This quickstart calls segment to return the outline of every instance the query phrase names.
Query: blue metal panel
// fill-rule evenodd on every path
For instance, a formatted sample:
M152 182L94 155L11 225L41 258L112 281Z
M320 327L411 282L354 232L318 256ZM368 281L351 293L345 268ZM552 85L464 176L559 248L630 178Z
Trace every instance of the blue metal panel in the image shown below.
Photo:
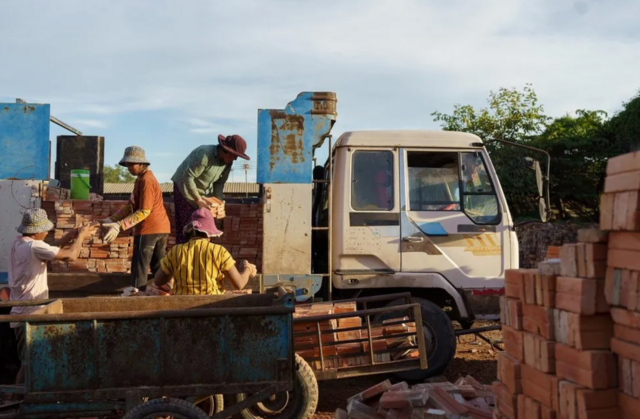
M336 93L302 92L294 101L289 103L284 110L262 109L258 110L258 160L257 183L312 183L313 149L321 144L325 136L329 134L337 115L336 110Z
M0 272L0 284L8 284L8 272Z
M0 179L8 179L13 178L26 180L27 179L45 180L49 178L49 146L50 104L28 104L0 103Z
M423 222L418 224L419 228L425 235L430 236L447 236L448 234L440 222Z

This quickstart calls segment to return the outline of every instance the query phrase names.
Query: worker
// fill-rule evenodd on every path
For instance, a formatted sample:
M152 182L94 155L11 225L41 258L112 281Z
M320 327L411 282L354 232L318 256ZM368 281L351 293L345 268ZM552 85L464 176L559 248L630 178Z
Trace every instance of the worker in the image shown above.
M53 223L48 219L46 211L42 209L27 209L23 215L21 224L16 230L22 234L14 239L10 252L8 274L11 301L44 300L49 298L47 276L47 262L54 260L76 260L80 253L83 240L96 232L97 226L83 226L70 231L51 245L47 244L44 240L54 227ZM16 384L24 384L25 354L26 346L24 325L19 322L11 322L10 326L15 332L18 349L18 355L22 365L16 379ZM27 315L32 313L43 306L16 306L11 309L11 315ZM60 248L72 242L69 248Z
M167 240L171 230L170 222L165 209L162 194L159 183L149 167L150 163L146 158L144 149L136 146L132 146L125 149L124 155L118 164L127 168L130 174L137 177L128 203L113 215L101 221L104 232L104 242L109 243L116 239L121 231L133 229L134 238L131 271L133 287L145 291L148 280L149 269L153 275L160 268L160 262L166 253Z
M181 245L187 241L183 233L185 227L190 221L191 215L197 208L204 208L213 209L214 215L219 219L224 217L224 203L218 207L203 198L214 197L222 202L224 185L228 178L233 162L239 157L246 160L250 159L245 153L247 146L245 140L239 135L224 136L218 135L218 145L202 145L193 150L177 169L172 178L174 185L174 196L176 236L176 242Z
M185 227L185 234L188 239L188 243L175 245L161 262L161 268L156 272L153 285L156 289L167 285L174 278L174 287L171 294L178 295L215 295L224 293L224 278L226 278L232 287L237 290L244 289L249 279L256 276L256 266L244 260L240 265L240 269L236 268L236 262L228 251L222 246L211 242L210 238L220 236L221 232L216 227L214 218L210 210L206 208L199 208L193 212L190 223ZM150 285L147 294L152 294Z

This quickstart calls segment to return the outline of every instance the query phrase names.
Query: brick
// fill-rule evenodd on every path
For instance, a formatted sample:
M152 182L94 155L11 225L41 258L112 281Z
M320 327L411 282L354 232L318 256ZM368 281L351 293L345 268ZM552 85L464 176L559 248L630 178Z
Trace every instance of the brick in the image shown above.
M505 297L515 298L519 299L520 297L521 285L523 281L523 276L521 270L511 269L505 271Z
M348 402L352 400L365 401L373 398L379 396L390 389L392 385L389 380L386 380L373 386L349 398Z
M555 330L553 313L553 309L541 306L523 304L523 328L527 331L544 337L553 340L554 338Z
M555 307L556 281L556 276L542 275L536 275L536 304L551 308Z
M528 271L523 274L523 282L521 286L521 301L526 304L536 304L536 287L535 274L529 271Z
M380 406L386 409L401 409L407 407L421 407L425 406L428 399L429 399L430 393L427 389L421 388L423 389L408 390L388 391L383 394L380 399Z
M502 382L509 390L513 394L518 394L522 392L521 381L521 362L507 353L505 352L498 352L497 357L497 362L498 366L497 370L498 380Z
M559 413L562 418L578 418L577 390L584 388L581 386L564 380L559 382Z
M622 393L623 392L618 392L618 404L620 411L621 415L618 417L621 419L636 419L640 418L640 400L635 399Z
M594 279L563 277L558 277L556 284L556 308L584 315L592 315L598 313L607 313L609 309L604 292L605 285L604 281L598 281Z
M611 419L616 418L618 402L618 391L615 389L601 390L577 389L576 394L576 399L578 410L578 419L590 419L607 418Z
M557 260L546 260L538 263L538 274L546 276L557 276L561 275L561 261Z
M349 418L356 419L379 419L377 412L377 410L355 399L348 402L347 409L348 414Z
M609 351L600 350L586 351L580 351L557 342L555 351L556 361L556 374L557 376L577 383L592 389L603 389L615 387L617 383L617 370L614 355Z
M614 204L615 194L602 194L600 202L600 227L603 231L612 230L613 226Z
M634 172L629 172L612 175L606 177L605 181L605 185L604 192L607 193L623 192L628 191L635 191L640 190L640 171L632 171Z
M618 355L623 358L631 360L636 362L640 362L640 345L637 345L630 342L626 342L622 340L614 337L611 341L611 348L612 352Z
M505 351L516 359L522 361L524 356L523 349L523 344L522 333L506 325L502 327L502 332L504 343Z
M544 373L532 367L525 364L521 364L522 380L522 386L523 392L526 396L531 398L549 408L553 405L552 398L553 393L551 389L552 383L552 376Z
M640 152L633 152L609 158L607 162L606 175L610 176L627 172L631 172L640 170Z
M510 298L504 297L500 297L501 315L501 323L505 325L509 326L517 330L522 330L522 303L516 299Z
M564 244L560 250L561 266L561 275L564 276L573 277L577 276L578 272L577 259L577 251L576 244Z
M640 270L640 252L631 250L614 249L610 248L608 252L608 258L607 262L609 267L633 270L637 271Z
M561 310L554 311L555 329L555 337L558 342L575 348L581 350L606 349L610 349L610 340L613 335L613 322L610 316L606 314L590 316L585 316Z
M577 241L581 243L607 243L609 235L609 233L605 231L602 231L596 228L586 228L584 229L579 229L577 233Z
M587 273L586 268L586 244L582 243L578 243L574 245L576 254L577 274L576 276L585 278Z
M613 335L614 337L626 342L635 344L640 346L640 331L624 325L620 324L615 324L613 327Z
M511 393L506 385L498 381L492 384L493 391L497 402L496 404L499 411L510 419L515 419L517 412L517 396Z
M533 334L524 332L523 334L524 356L524 361L526 364L546 373L553 373L555 370L555 343Z
M640 329L640 313L633 312L626 310L618 308L612 308L610 312L613 319L614 323L624 325L634 329Z

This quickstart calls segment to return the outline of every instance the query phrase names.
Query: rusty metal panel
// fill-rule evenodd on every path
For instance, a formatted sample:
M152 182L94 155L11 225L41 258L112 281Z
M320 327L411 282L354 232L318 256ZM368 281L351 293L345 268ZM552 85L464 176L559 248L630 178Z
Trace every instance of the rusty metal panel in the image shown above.
M34 323L28 325L26 334L27 352L26 388L28 392L69 391L80 389L92 389L95 384L96 375L95 364L96 353L93 341L93 322L88 320L83 322L63 323Z
M321 144L330 131L337 117L336 106L336 94L331 92L304 92L299 94L295 100L291 102L283 110L269 109L259 109L258 114L258 160L257 183L312 183L313 149Z
M96 360L98 373L97 388L105 389L109 388L147 386L153 383L160 383L162 378L161 373L161 350L162 332L160 319L139 319L96 322L97 346L97 356Z
M311 222L312 204L311 200L312 184L264 184L265 189L263 212L263 251L262 272L266 275L274 274L299 275L311 274Z
M0 103L0 158L0 179L43 180L49 179L49 137L50 105L44 104Z

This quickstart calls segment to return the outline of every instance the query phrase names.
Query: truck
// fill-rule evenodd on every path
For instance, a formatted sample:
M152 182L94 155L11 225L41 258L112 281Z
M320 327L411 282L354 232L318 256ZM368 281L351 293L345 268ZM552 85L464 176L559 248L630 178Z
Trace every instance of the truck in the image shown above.
M405 378L420 380L443 373L455 355L456 337L452 321L458 321L463 328L471 328L475 319L468 295L474 291L497 295L503 291L505 270L519 268L519 255L515 224L485 143L477 136L463 132L401 130L355 131L345 132L333 143L330 131L337 117L335 92L303 92L283 109L258 110L258 158L257 181L263 186L264 219L263 274L261 287L279 285L294 290L298 300L336 300L408 292L421 307L424 332L427 344L428 369L400 374ZM546 157L546 174L540 162L529 157L522 162L535 172L541 220L548 219L548 183L549 157L544 151L521 146ZM324 163L314 165L324 144L328 145L328 156ZM518 145L499 140L503 146ZM400 304L399 300L386 305Z

